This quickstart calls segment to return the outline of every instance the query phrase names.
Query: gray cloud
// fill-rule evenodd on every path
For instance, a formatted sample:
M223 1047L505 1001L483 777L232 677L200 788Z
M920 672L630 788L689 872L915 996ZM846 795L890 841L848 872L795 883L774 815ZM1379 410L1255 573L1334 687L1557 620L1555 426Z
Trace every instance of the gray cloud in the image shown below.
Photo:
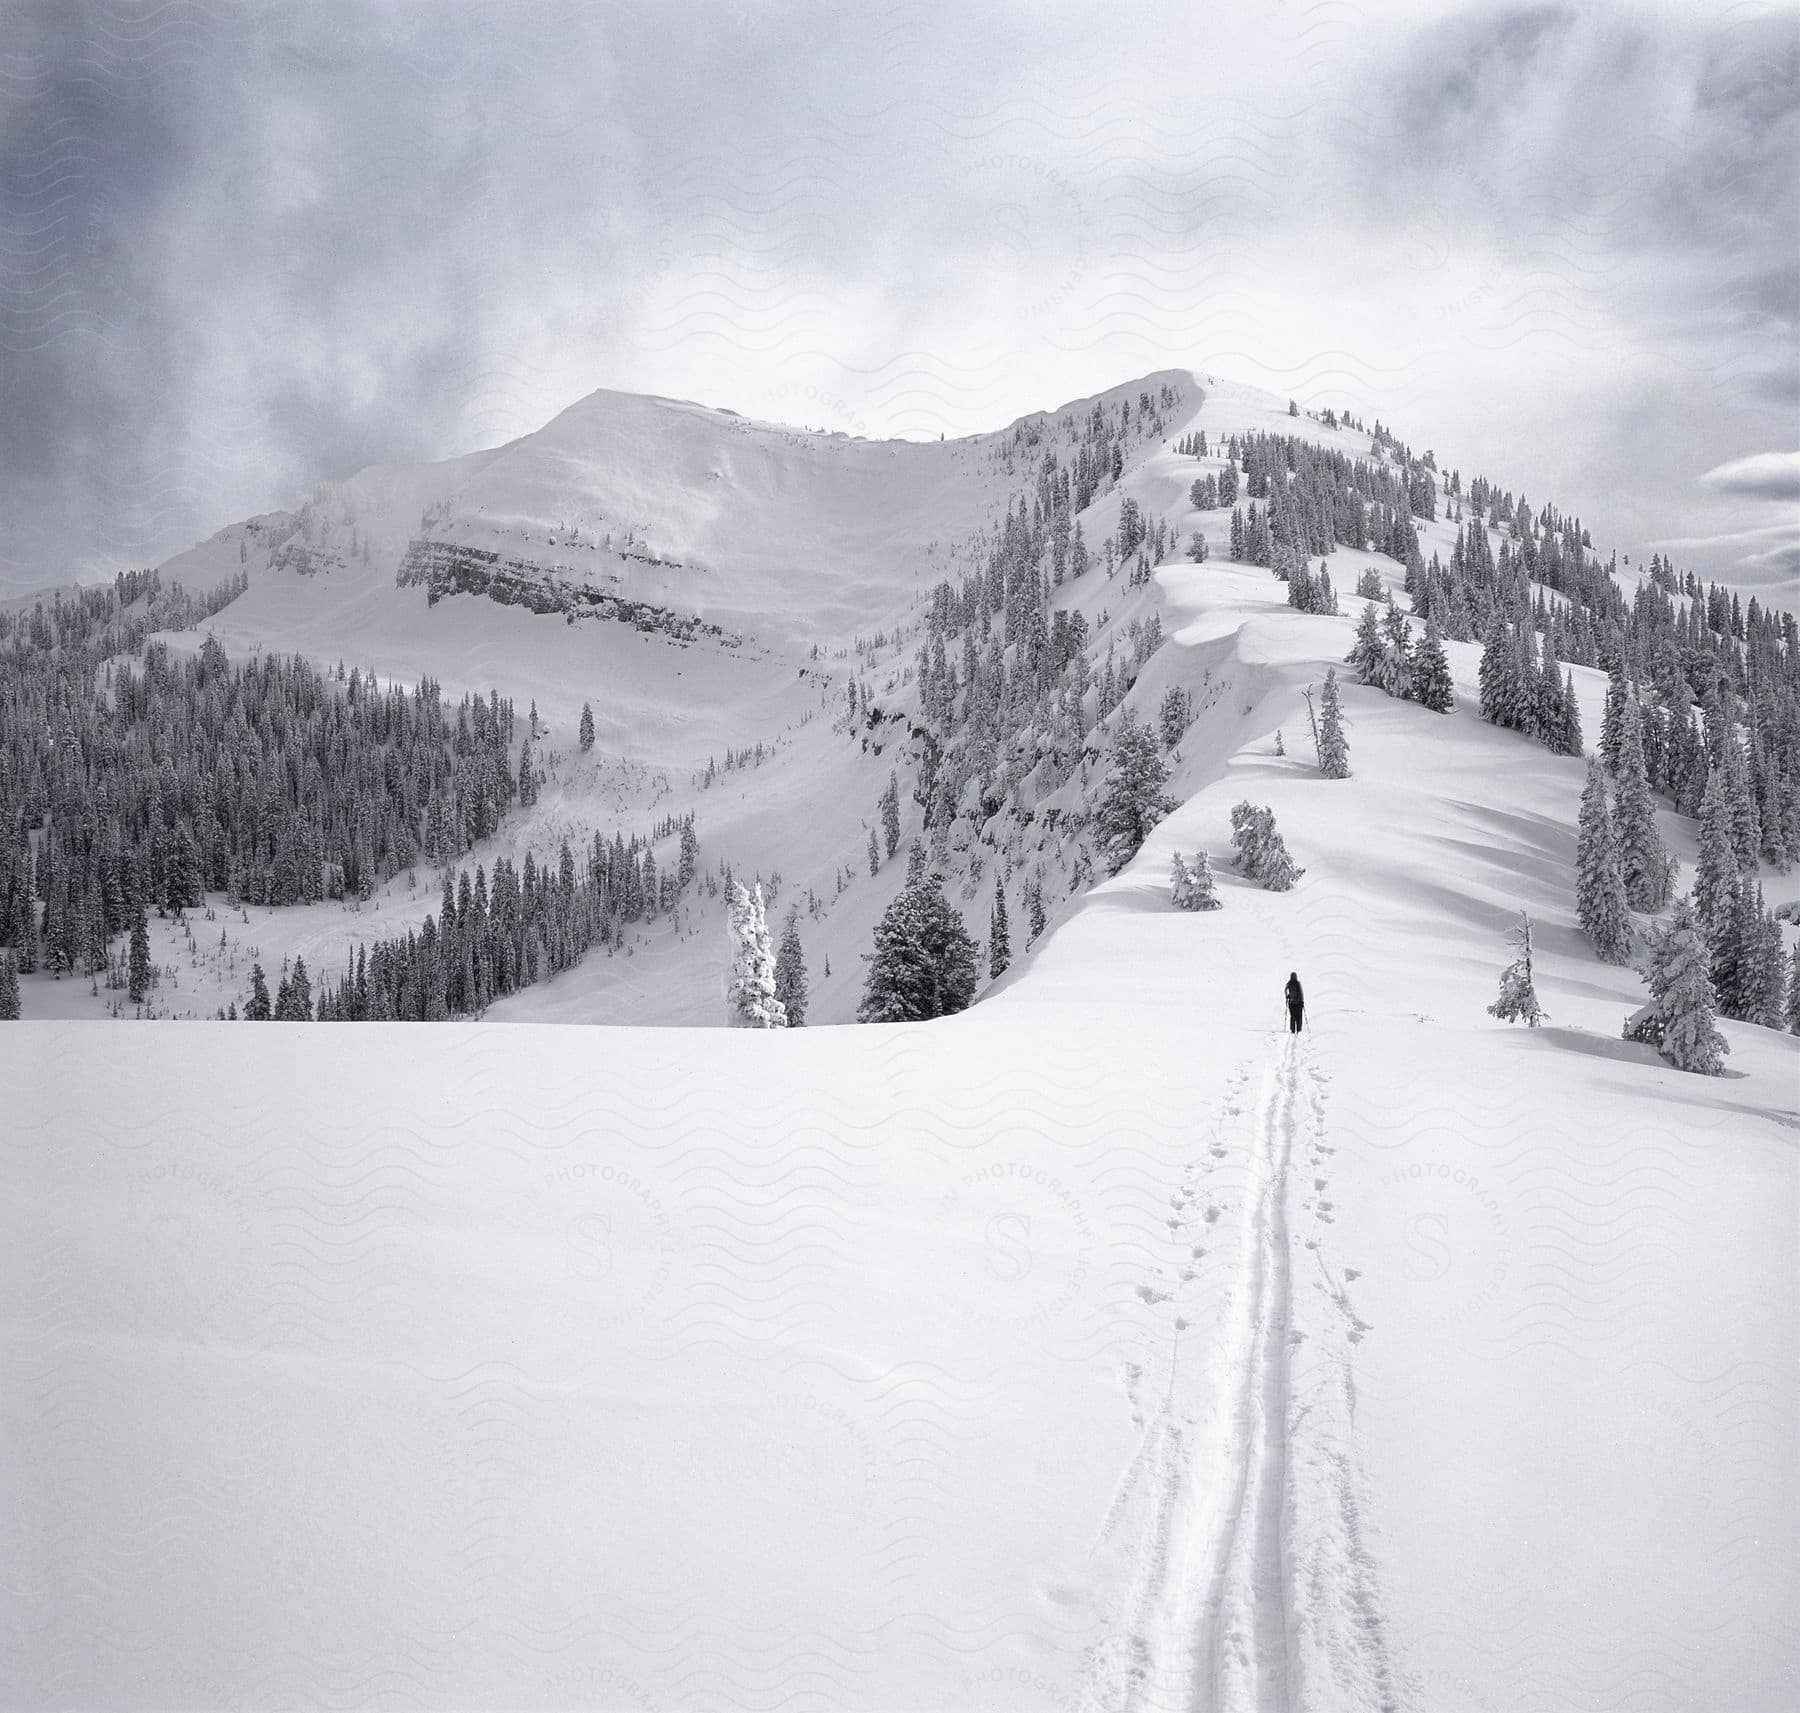
M1741 526L1745 491L1696 477L1784 438L1796 397L1800 231L1790 184L1800 88L1793 17L1741 6L1708 23L1683 10L1478 9L1268 3L1197 17L1086 5L1028 19L912 0L883 9L682 4L380 5L39 2L10 9L0 58L0 589L152 561L244 513L281 504L370 461L444 456L523 433L596 385L664 392L862 432L959 433L1169 363L1187 362L1394 420L1410 436L1593 517L1598 539L1723 541Z
M1725 494L1749 498L1783 501L1800 501L1800 451L1759 453L1736 459L1705 472L1701 479L1705 485Z

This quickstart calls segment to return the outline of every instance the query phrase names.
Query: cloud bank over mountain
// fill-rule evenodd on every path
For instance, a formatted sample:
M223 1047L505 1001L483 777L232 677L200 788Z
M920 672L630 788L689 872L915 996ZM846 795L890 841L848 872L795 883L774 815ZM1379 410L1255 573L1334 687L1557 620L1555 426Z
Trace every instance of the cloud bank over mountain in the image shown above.
M1387 420L1450 460L1581 512L1603 542L1689 541L1696 569L1752 577L1796 545L1791 495L1711 476L1792 442L1800 224L1789 179L1800 130L1800 55L1793 13L1739 5L1722 12L1265 4L1207 16L1123 16L1096 6L1010 17L914 3L856 15L820 7L387 8L279 4L226 11L176 0L155 8L47 3L15 9L0 57L0 395L0 588L13 591L159 558L223 523L376 460L436 457L520 435L598 385L694 397L760 415L865 434L958 435L1163 364L1194 364Z

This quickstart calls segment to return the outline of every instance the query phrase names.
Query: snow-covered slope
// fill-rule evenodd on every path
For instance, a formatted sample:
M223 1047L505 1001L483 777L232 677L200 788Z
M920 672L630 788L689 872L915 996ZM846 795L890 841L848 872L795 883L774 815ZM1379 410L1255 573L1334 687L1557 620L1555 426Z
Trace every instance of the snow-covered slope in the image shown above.
M1154 606L1170 634L1133 693L1149 709L1175 683L1200 707L1169 787L1182 801L1122 875L1060 898L1052 931L965 1016L930 1025L787 1031L509 1026L498 1017L716 1023L719 920L700 909L467 1025L91 1031L44 1023L0 1031L0 1332L6 1352L0 1699L25 1704L862 1708L1783 1709L1800 1697L1800 1497L1795 1483L1800 1042L1728 1022L1729 1076L1688 1077L1618 1036L1642 982L1593 958L1574 926L1570 876L1581 767L1476 718L1474 649L1450 645L1461 707L1450 716L1347 688L1354 778L1327 782L1311 764L1299 691L1347 652L1352 622L1294 613L1266 570L1173 560L1141 591L1096 573L1068 593L1094 621ZM613 754L562 760L529 829L697 805L703 839L796 892L856 856L892 759L839 729L778 630L701 671L701 647L400 587L371 567L265 573L216 623L222 637L532 694L564 733L615 630ZM1189 916L1168 905L1170 853L1227 849L1231 805L1269 803L1306 874L1292 893L1263 893L1219 866L1223 909ZM895 864L857 878L808 933L820 1017L846 1018ZM751 588L802 587L800 546L729 564L722 526L701 504L652 544ZM1149 445L1088 525L1097 541L1125 496L1219 542L1225 516L1186 511L1193 461ZM1541 1032L1485 1015L1520 907L1537 923ZM848 580L826 652L907 613L906 555L895 548L896 588ZM1284 404L1206 379L1206 401L1171 430L1288 429ZM773 758L702 790L683 771L707 744L767 736ZM1014 485L988 451L963 443L975 522ZM1287 971L1306 980L1311 1032L1277 1032ZM1339 550L1331 571L1341 590L1392 561ZM356 923L423 915L398 885ZM1576 668L1587 731L1599 730L1602 679ZM258 942L288 930L314 911L254 912ZM1663 833L1691 873L1692 824L1662 815ZM393 475L396 515L442 495ZM466 492L480 488L510 450L466 462ZM624 757L634 710L663 723ZM724 445L733 422L674 407Z

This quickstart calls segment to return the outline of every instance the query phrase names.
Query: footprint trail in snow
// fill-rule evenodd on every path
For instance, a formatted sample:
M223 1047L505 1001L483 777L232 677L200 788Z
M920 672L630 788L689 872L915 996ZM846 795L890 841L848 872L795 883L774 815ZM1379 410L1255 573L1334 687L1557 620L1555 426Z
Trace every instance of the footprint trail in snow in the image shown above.
M1323 1252L1321 1233L1329 1224L1326 1080L1303 1043L1288 1038L1256 1104L1235 1185L1223 1166L1233 1153L1216 1134L1173 1201L1205 1231L1177 1288L1167 1382L1103 1528L1096 1553L1114 1561L1122 1595L1113 1638L1096 1653L1088 1704L1122 1713L1291 1713L1302 1708L1352 1713L1411 1706L1390 1661L1372 1565L1360 1539L1360 1493L1349 1442L1350 1354L1364 1330ZM1226 1117L1242 1111L1235 1094L1248 1078L1241 1069L1226 1102ZM1310 1342L1304 1384L1296 1385L1295 1352ZM1296 1272L1310 1308L1296 1314Z

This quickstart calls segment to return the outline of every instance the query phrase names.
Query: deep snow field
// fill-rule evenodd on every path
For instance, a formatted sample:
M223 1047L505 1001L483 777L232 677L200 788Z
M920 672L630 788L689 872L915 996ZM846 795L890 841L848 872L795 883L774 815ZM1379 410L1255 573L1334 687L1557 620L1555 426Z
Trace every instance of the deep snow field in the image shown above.
M689 431L660 442L631 405L642 456L691 486L734 444L790 507L766 531L815 546L730 563L719 518L520 459L478 528L552 513L539 488L659 521L650 546L682 562L717 556L721 624L777 611L769 639L732 656L392 585L402 535L437 491L418 473L383 476L395 519L370 560L306 580L266 570L210 626L234 654L259 645L536 700L561 750L542 800L492 852L696 808L703 850L801 890L856 862L858 878L806 932L816 998L804 1031L722 1030L723 925L717 901L463 1024L92 1029L86 983L26 980L28 1023L0 1032L0 1326L7 1380L0 1388L0 1703L24 1706L890 1709L1749 1710L1799 1706L1800 1040L1726 1021L1727 1075L1689 1077L1619 1035L1643 982L1592 957L1573 920L1574 823L1583 767L1478 719L1475 647L1448 644L1461 705L1448 717L1347 686L1354 778L1318 777L1299 692L1349 649L1365 553L1330 557L1346 618L1298 615L1267 571L1223 563L1224 514L1186 510L1195 461L1153 447L1083 519L1095 547L1126 492L1173 522L1176 546L1147 591L1095 573L1066 591L1095 621L1155 606L1169 635L1132 696L1150 714L1170 682L1204 700L1169 786L1181 802L1123 874L1053 902L1051 929L966 1015L926 1025L846 1027L871 930L904 865L869 876L859 854L891 761L833 725L842 694L796 675L809 636L841 681L856 641L903 617L1017 486L974 441L900 452L676 411ZM240 943L224 976L162 932L169 1008L206 1014L289 951L334 971L346 942L436 909L434 875L363 906L217 913ZM1272 806L1304 879L1272 895L1230 872L1228 810L1245 795ZM1189 376L1171 431L1291 430L1281 400ZM1487 1017L1519 908L1537 924L1538 1032ZM1168 903L1170 853L1211 851L1225 908L1188 916ZM760 740L779 746L764 765L695 784L709 754ZM229 531L177 573L204 587L240 562ZM1295 1040L1278 1025L1287 972L1306 982L1312 1026ZM907 473L877 541L862 519L886 466ZM1694 824L1660 811L1663 833L1691 876ZM1575 668L1591 744L1605 679ZM574 719L592 696L601 746L577 757ZM912 657L907 643L859 668L876 688ZM814 604L805 592L842 559L860 567ZM1202 525L1217 557L1193 567L1178 549ZM506 454L459 461L475 494ZM1800 896L1800 875L1764 878L1771 902Z

